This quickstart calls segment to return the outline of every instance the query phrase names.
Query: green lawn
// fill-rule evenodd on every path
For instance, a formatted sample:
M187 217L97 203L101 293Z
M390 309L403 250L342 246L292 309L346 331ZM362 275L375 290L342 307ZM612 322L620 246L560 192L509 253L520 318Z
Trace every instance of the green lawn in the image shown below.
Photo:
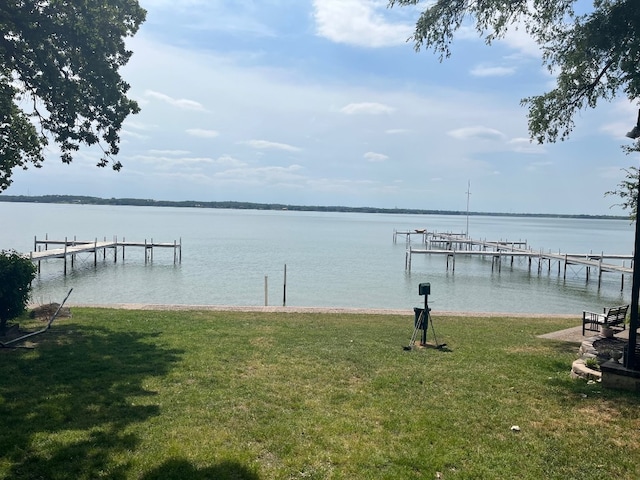
M0 478L42 479L432 479L440 472L442 479L640 479L640 395L601 389L600 385L569 378L570 366L577 352L577 345L540 339L537 335L580 324L578 319L553 319L433 317L439 342L447 342L449 351L430 349L404 351L413 330L413 316L276 313L137 311L73 308L73 318L56 320L50 331L35 338L35 349L0 349L3 368L0 380Z

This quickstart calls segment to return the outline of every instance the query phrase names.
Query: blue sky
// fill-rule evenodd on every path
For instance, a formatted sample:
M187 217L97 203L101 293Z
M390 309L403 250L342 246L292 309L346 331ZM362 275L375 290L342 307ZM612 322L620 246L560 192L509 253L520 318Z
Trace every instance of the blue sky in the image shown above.
M554 80L542 65L537 47L520 31L513 31L503 40L489 47L472 31L465 29L456 37L451 58L441 63L431 51L415 52L408 40L420 11L415 7L387 8L387 0L259 0L240 2L225 0L140 0L148 19L129 44L135 55L122 73L143 111L125 121L119 159L125 165L120 173L94 167L99 152L83 148L71 165L61 165L52 146L43 168L16 172L8 195L68 194L167 200L236 201L306 205L333 205L450 210L466 210L468 181L471 185L470 211L488 212L595 214L624 214L604 192L615 188L625 175L620 169L638 164L638 159L624 154L620 146L631 143L624 135L635 123L638 107L623 97L578 115L574 132L567 141L541 146L529 142L523 97L540 94L551 88Z

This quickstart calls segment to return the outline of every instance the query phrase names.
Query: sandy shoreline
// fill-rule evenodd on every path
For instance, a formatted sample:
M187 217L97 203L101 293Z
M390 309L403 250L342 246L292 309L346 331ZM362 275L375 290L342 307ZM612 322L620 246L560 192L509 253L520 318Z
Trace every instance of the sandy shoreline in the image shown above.
M347 314L396 315L414 315L413 309L375 309L335 307L255 306L209 305L158 304L125 303L113 304L96 304L66 303L67 307L81 307L106 308L132 310L187 311L192 310L276 313L314 313ZM573 318L573 314L549 314L514 312L464 312L442 311L432 309L430 314L444 316L489 317L512 317L535 318Z

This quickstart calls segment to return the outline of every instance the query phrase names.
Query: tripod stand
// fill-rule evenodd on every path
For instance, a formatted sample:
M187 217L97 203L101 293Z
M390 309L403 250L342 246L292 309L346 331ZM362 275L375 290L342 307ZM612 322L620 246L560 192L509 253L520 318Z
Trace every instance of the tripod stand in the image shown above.
M435 348L440 349L444 348L447 344L439 344L437 340L435 329L433 325L433 321L430 314L430 308L428 305L428 296L430 293L430 283L421 283L419 286L419 295L424 295L425 299L424 309L418 308L414 308L415 319L414 330L408 346L403 347L404 350L412 350L415 345L419 330L422 330L421 341L420 346L427 346L427 331L430 323L435 343Z

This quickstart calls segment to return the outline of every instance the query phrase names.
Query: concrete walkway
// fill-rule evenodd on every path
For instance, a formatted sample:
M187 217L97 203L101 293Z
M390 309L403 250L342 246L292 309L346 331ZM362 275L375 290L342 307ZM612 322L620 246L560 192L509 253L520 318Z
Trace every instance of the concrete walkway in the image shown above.
M570 342L579 344L589 338L600 335L596 332L586 331L584 337L582 334L582 325L566 329L537 336L541 338ZM628 329L626 329L621 332L616 334L616 338L624 339L628 339Z

